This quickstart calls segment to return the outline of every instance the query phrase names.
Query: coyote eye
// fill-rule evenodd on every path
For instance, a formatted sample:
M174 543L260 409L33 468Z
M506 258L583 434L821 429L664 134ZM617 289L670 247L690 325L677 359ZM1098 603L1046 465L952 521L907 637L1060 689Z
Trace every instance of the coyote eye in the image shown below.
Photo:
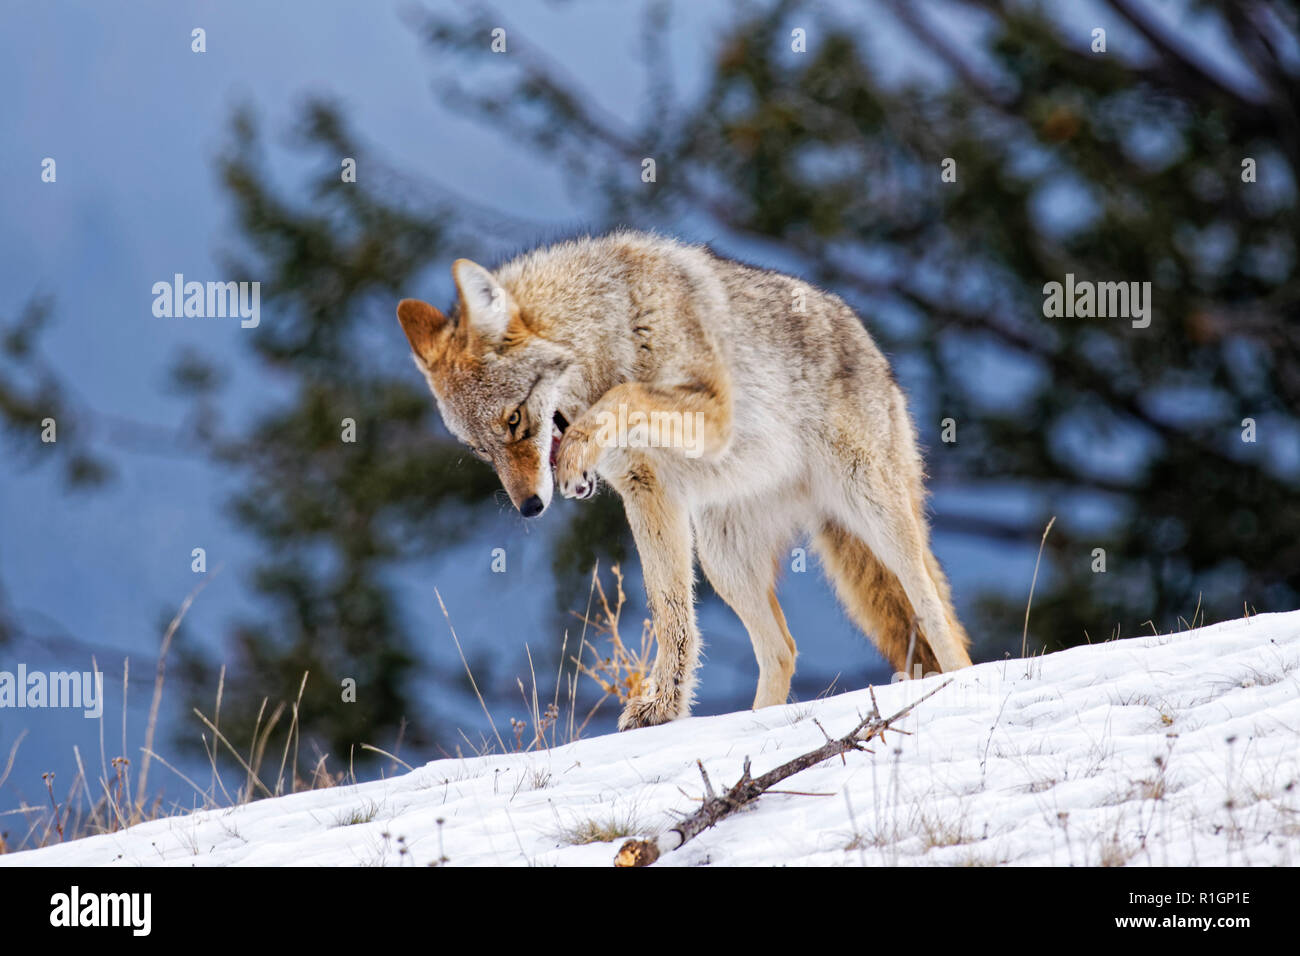
M516 409L509 418L507 422L508 426L513 430L518 427L521 421L521 414L519 409Z

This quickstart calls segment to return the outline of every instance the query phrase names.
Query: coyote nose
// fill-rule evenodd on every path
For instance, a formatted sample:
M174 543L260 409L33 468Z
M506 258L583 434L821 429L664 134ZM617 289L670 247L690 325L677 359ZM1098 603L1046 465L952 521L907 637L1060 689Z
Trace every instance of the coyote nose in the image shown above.
M523 516L529 518L539 515L544 509L544 505L539 496L533 495L524 501L519 507L519 509Z

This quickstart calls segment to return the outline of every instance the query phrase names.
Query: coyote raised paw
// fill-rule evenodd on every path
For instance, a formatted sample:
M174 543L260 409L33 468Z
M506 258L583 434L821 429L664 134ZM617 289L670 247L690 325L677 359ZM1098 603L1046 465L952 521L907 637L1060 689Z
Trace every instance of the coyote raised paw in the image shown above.
M601 449L599 444L586 428L576 424L565 431L558 447L554 470L556 487L565 498L587 499L594 494L597 486L596 467Z

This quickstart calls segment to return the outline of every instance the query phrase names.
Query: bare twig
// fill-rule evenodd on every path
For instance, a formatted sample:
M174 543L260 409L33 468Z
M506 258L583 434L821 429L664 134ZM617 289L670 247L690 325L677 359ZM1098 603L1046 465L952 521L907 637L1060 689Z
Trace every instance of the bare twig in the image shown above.
M835 756L840 756L852 751L867 750L866 743L876 739L883 741L886 730L904 733L892 725L926 700L948 686L948 680L887 718L881 717L873 689L871 689L872 709L849 733L838 739L828 738L825 744L782 765L757 778L751 777L749 757L745 759L741 778L721 796L717 796L702 763L697 761L704 785L704 797L700 809L686 817L666 832L643 839L626 841L618 852L613 865L620 867L649 866L665 853L678 848L702 832L753 801L785 779Z

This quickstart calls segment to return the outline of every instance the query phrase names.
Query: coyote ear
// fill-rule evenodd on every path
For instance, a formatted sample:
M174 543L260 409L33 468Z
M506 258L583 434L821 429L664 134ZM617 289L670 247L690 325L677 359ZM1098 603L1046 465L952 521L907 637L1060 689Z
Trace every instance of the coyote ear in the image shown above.
M452 273L463 303L468 324L477 334L490 343L495 344L504 337L513 309L509 294L486 269L467 259L462 258L453 262Z
M438 309L427 303L416 299L402 299L397 306L397 316L415 355L428 365L434 364L443 353L450 324L447 319Z

